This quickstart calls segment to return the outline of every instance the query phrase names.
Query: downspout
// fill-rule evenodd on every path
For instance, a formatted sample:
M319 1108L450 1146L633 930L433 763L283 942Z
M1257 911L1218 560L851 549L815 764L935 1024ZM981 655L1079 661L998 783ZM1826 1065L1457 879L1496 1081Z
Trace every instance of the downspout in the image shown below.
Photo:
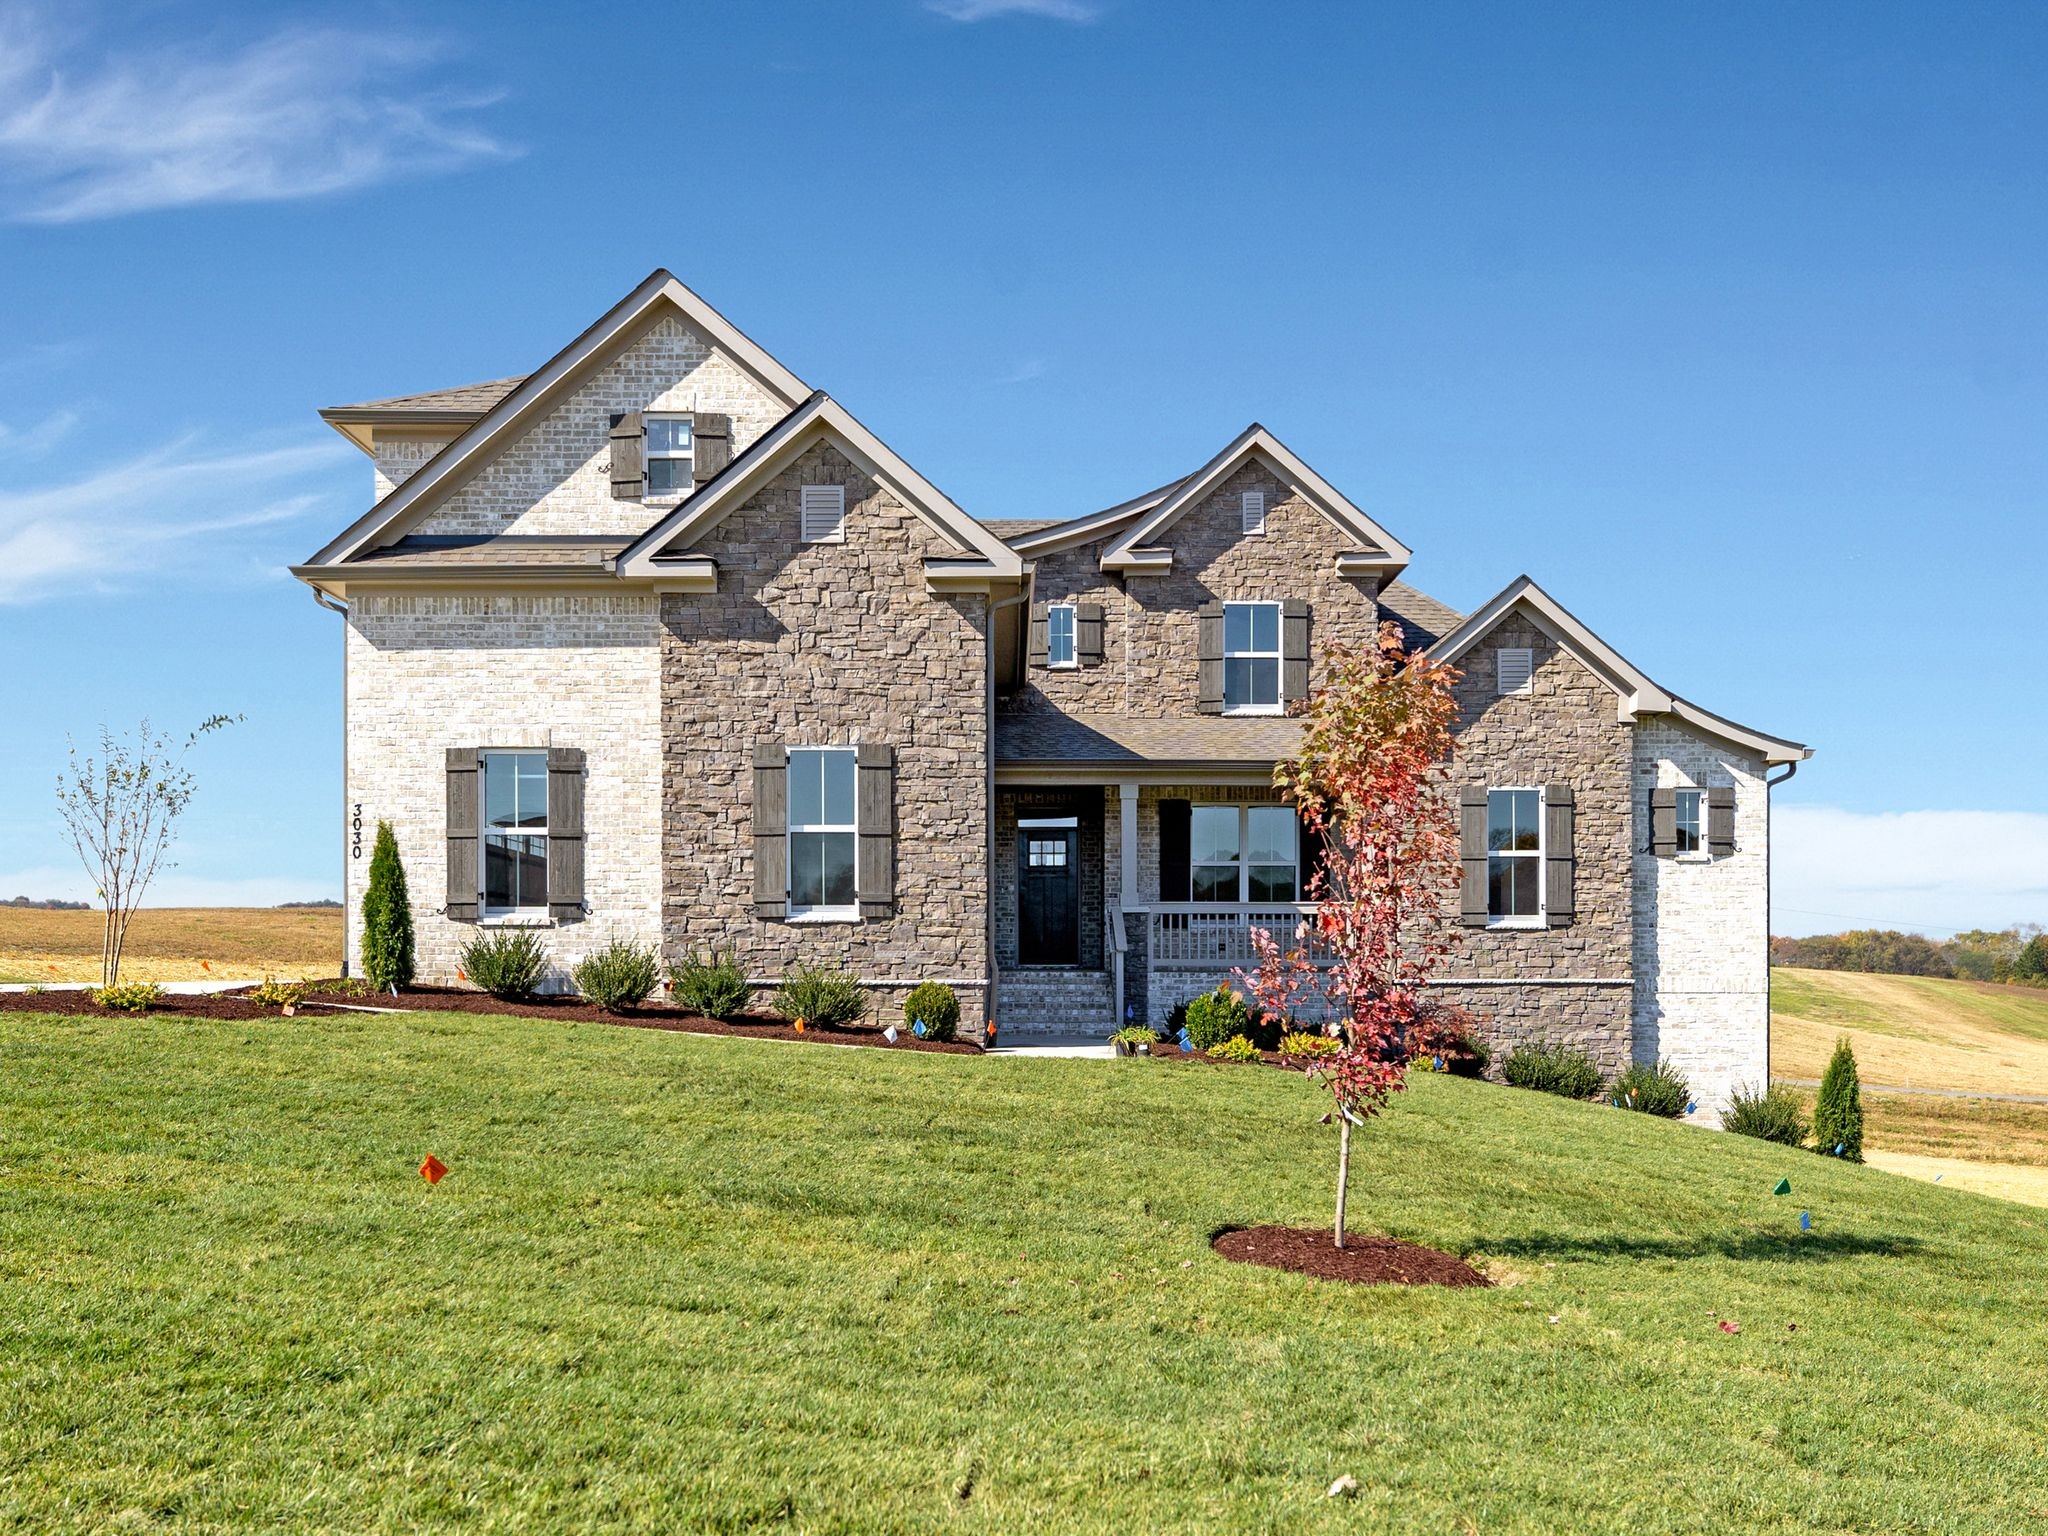
M985 863L984 889L986 980L984 999L984 1040L990 1023L996 1020L995 1008L997 997L996 933L995 766L995 677L996 614L1029 602L1035 587L1035 566L1026 566L1024 581L1015 595L989 602L985 654L985 807L984 811Z
M349 864L348 831L349 822L348 805L349 780L348 769L349 741L348 714L348 674L345 627L342 676L343 710L342 784L343 796L343 850L341 854L344 932L344 948L341 964L342 979L349 978L350 964L346 943ZM315 601L322 607L347 619L350 610L346 603L338 601L315 585L311 590Z
M1764 780L1767 793L1766 804L1766 980L1767 984L1765 1074L1763 1089L1768 1092L1771 1082L1771 1038L1769 996L1771 983L1768 947L1771 940L1772 881L1771 862L1774 853L1773 840L1770 834L1771 802L1769 791L1789 781L1797 772L1800 762L1796 759L1786 763L1783 775L1774 779L1767 774Z

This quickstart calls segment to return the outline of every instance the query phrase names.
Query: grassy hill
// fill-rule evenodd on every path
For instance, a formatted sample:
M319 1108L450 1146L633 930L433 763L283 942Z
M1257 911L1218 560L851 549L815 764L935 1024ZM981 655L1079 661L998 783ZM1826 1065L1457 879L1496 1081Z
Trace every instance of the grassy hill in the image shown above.
M1850 1036L1865 1079L1902 1086L2048 1095L2048 990L1929 978L1778 968L1772 971L1773 1072L1782 1077L1817 1080L1838 1035Z
M340 908L149 908L137 912L129 933L122 972L125 979L167 981L336 975L341 961L343 924ZM58 911L0 906L0 982L98 981L104 916L96 911Z
M907 1055L446 1014L213 1024L0 1015L0 1359L0 1523L26 1529L1203 1530L2015 1531L2048 1519L2034 1419L2048 1327L2048 1214L1618 1111L1430 1076L1356 1140L1354 1223L1472 1255L1501 1282L1485 1291L1351 1289L1220 1261L1207 1241L1222 1224L1326 1218L1334 1149L1308 1085L1267 1069ZM412 1171L429 1150L454 1170L432 1191ZM1357 1501L1324 1498L1339 1473L1361 1483Z

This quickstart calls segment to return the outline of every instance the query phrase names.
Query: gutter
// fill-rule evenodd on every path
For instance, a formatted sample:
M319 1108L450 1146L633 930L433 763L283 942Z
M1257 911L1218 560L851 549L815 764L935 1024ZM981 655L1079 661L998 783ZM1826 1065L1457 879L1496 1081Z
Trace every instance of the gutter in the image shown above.
M349 700L346 634L344 629L344 648L342 662L343 726L342 740L343 846L341 852L344 929L344 952L341 963L341 975L345 980L350 976L346 937L349 864L348 829L350 822L348 811L349 771ZM316 585L309 588L316 602L322 607L348 618L349 606L334 599Z
M1772 808L1770 791L1792 779L1798 770L1800 759L1794 759L1784 764L1784 772L1778 777L1765 776L1767 825L1766 832L1766 1010L1764 1090L1768 1090L1772 1080L1771 1066L1770 991L1770 966L1768 948L1771 938L1773 840L1770 835L1769 820Z

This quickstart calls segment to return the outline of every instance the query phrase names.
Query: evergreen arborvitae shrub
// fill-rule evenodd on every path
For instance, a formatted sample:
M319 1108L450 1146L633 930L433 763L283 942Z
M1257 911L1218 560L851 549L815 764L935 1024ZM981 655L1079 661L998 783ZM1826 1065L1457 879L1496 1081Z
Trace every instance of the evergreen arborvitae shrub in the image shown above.
M380 819L377 828L366 890L362 902L361 954L364 977L378 989L387 991L409 985L415 978L414 930L405 873L390 822Z
M1862 1162L1863 1116L1860 1099L1860 1078L1853 1053L1847 1038L1839 1039L1821 1082L1813 1115L1815 1151L1834 1156L1837 1146L1844 1161Z

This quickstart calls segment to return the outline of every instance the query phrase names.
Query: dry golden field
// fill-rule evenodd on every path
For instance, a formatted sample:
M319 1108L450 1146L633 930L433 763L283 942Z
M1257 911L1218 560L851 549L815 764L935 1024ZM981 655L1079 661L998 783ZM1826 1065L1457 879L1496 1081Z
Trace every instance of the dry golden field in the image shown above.
M125 979L161 981L223 980L336 975L342 958L342 914L339 908L287 909L163 908L139 910L130 928L121 971ZM103 916L95 911L55 911L0 906L0 982L98 981Z

